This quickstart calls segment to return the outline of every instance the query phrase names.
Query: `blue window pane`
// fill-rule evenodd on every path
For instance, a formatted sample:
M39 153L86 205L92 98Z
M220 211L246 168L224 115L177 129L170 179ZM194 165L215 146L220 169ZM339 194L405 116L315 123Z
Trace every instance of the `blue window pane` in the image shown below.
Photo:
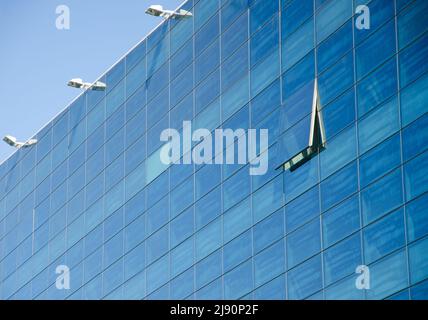
M292 270L288 274L288 279L287 283L288 289L288 299L293 300L300 300L306 298L321 289L322 285L322 276L321 257L318 255Z
M146 284L147 292L150 293L159 288L167 282L169 278L170 274L169 262L169 258L170 257L166 256L150 266L146 269ZM160 296L165 296L164 294Z
M314 46L314 34L313 20L311 19L291 35L285 39L283 39L282 46L282 59L283 63L282 68L283 70L287 70L308 53L311 51Z
M221 169L220 165L205 165L203 168L196 172L195 178L196 186L195 184L196 199L199 199L206 194L216 186L220 183L221 177Z
M282 88L283 96L283 100L287 99L294 95L298 90L314 80L315 76L315 58L313 50L311 53L306 56L283 75L283 84Z
M267 88L263 90L260 94L251 101L251 118L252 116L251 123L255 124L259 123L262 119L275 109L281 104L280 97L280 81L278 80L273 83Z
M426 164L428 159L428 152L426 152L419 156L410 162L406 164L404 168L405 176L405 180L406 198L408 201L415 198L423 193L427 191L428 185L428 179L427 168Z
M284 241L282 240L273 245L267 249L261 252L254 257L255 286L257 287L265 283L274 278L278 275L284 272L285 268L285 256Z
M276 15L274 19L270 20L266 25L251 38L251 50L250 55L251 67L253 67L261 61L268 57L273 52L278 50L279 42L279 34L278 19Z
M296 30L302 23L312 16L313 12L313 0L297 0L287 1L281 0L282 17L281 21L282 25L282 33L283 37L286 37Z
M204 109L208 105L218 97L220 93L220 72L218 68L217 70L210 75L207 79L196 88L195 93L195 108L197 114Z
M394 2L387 0L376 0L371 2L368 6L370 10L370 29L360 29L356 27L354 29L355 36L355 40L356 44L359 44L372 34L377 31L377 29L381 26L388 20L393 17L394 13ZM368 1L358 1L361 3L356 3L355 7L359 4L366 4ZM358 15L355 16L358 17Z
M250 9L250 30L252 34L262 26L266 23L265 22L279 10L279 2L276 0L264 0L262 1L252 1Z
M318 157L315 157L303 165L293 172L287 170L284 174L284 182L285 202L288 202L295 198L301 194L315 185L319 181L318 172Z
M236 51L233 55L223 62L221 71L222 77L222 87L227 88L229 87L240 78L245 75L248 71L248 46L244 45Z
M398 18L398 23L399 45L400 49L406 46L414 39L419 35L423 33L428 27L426 17L428 13L428 3L425 1L415 1L414 3L401 12Z
M223 184L223 200L224 210L228 209L246 197L250 192L250 176L248 173L248 169L249 168L245 167L236 174L227 180Z
M408 204L406 208L407 233L408 240L411 242L428 234L428 199L428 195L425 195Z
M203 260L196 264L195 273L196 271L196 289L199 289L218 277L222 271L222 253L220 249Z
M310 114L303 119L284 133L279 139L281 147L280 146L281 152L278 156L280 157L278 160L278 166L285 162L289 160L293 157L307 148L309 144L309 139L311 124L311 119ZM281 119L283 122L287 122L287 112L283 106L282 110Z
M171 93L170 102L171 106L175 106L177 104L192 90L193 84L193 66L191 65L183 71L175 80L171 82Z
M140 62L142 58L146 55L146 48L147 42L143 40L143 41L138 44L135 48L135 49L130 52L126 57L126 67L128 73L136 64Z
M243 264L228 273L224 277L224 291L225 299L237 299L243 296L249 292L253 289L253 274L252 261L250 260Z
M355 161L331 176L327 179L321 183L321 198L322 210L324 211L328 209L357 190L358 184L357 171L357 167Z
M222 7L221 12L221 17L222 33L227 28L242 14L247 10L249 5L248 0L222 0L221 3Z
M221 205L221 191L220 187L219 187L212 191L200 200L195 204L195 218L196 228L199 229L207 224L214 219L220 215L222 210Z
M364 234L364 244L365 262L370 263L395 250L401 247L405 244L405 234L404 227L403 210L401 209L365 228L363 232Z
M348 163L355 159L357 154L356 137L356 129L355 125L353 125L345 130L336 137L329 141L327 141L327 145L325 149L320 155L321 169L321 179L323 179L330 175Z
M353 57L351 52L339 60L335 65L328 69L319 76L319 92L322 106L327 104L351 86L354 81L353 76L354 71L353 68Z
M254 251L258 252L262 250L276 240L280 239L284 234L284 214L283 210L279 210L273 214L269 217L254 226Z
M171 42L171 53L175 53L184 43L192 37L193 29L194 19L181 19L171 23L171 32L170 36ZM193 2L188 1L182 8L188 11L192 11Z
M222 242L222 220L223 219L219 218L205 227L196 234L196 259L199 260L203 259L205 257L220 247Z
M255 96L270 84L278 77L280 73L279 54L276 49L274 52L263 61L256 66L251 70L251 96L253 97Z
M151 234L167 223L169 218L169 201L168 197L165 197L152 207L147 210L146 221L146 232L149 236Z
M321 250L320 237L320 219L315 219L315 220L306 225L299 229L294 232L287 237L287 263L288 269L292 268L317 253Z
M401 161L400 150L400 136L397 134L395 135L374 148L365 154L360 158L360 184L362 188L368 185L373 181L399 165Z
M147 264L149 264L156 260L166 253L168 249L169 238L168 233L168 226L166 226L148 238L146 244Z
M365 152L397 131L399 128L399 115L396 97L385 104L375 110L359 121L359 145L361 154Z
M409 47L400 52L400 87L404 88L414 80L428 71L428 65L423 61L427 61L428 57L428 35L424 35L413 44Z
M373 300L378 299L382 299L405 288L408 284L407 278L407 259L404 251L400 251L400 252L393 254L378 262L370 266L370 277L371 281L370 285L371 289L366 291L367 299Z
M363 42L356 50L357 77L360 79L366 75L380 64L385 61L395 53L395 26L394 21L391 21Z
M195 83L198 84L203 80L210 74L219 66L220 62L220 50L219 41L215 40L195 61Z
M425 115L420 118L409 126L403 130L403 155L405 161L410 159L422 152L427 148L428 144L428 115Z
M219 16L220 15L216 14L198 31L195 36L195 50L196 56L199 56L209 45L219 34Z
M421 78L408 87L401 91L401 102L402 122L403 126L407 125L428 111L428 105L426 102L428 99L428 75L426 75Z
M322 218L323 226L323 241L324 247L328 247L331 245L344 238L355 231L360 227L359 201L358 196L354 196L335 207L331 209L324 214Z
M199 29L202 25L206 23L206 22L219 8L219 0L210 0L206 1L199 1L199 2L195 4L194 11L195 29Z
M410 270L411 284L415 284L422 280L425 280L428 276L428 258L426 253L428 249L428 238L424 238L426 239L421 240L414 244L409 247L409 256Z
M143 59L129 72L126 78L126 97L129 98L137 89L141 87L145 84L146 76L146 63L145 59Z
M229 56L248 39L248 14L244 14L238 18L225 32L222 36L222 41L221 48L222 52L221 55L223 60Z
M380 180L379 180L362 192L362 208L364 223L367 224L371 222L402 204L403 199L402 188L401 169L398 169L393 172Z
M124 257L124 271L125 279L127 280L131 278L143 270L145 265L145 247L144 243L137 247L129 253Z
M315 187L308 191L291 202L287 204L285 209L286 225L287 234L288 233L294 230L298 227L304 224L316 216L320 214L319 188Z
M325 275L325 284L328 285L346 276L354 273L357 266L361 264L361 245L360 234L357 234L341 242L325 251L324 256L324 261L325 265L324 269Z
M423 281L423 282L415 286L410 289L411 293L411 299L414 300L427 300L428 298L428 281Z
M339 29L325 41L321 43L317 51L318 57L318 68L319 72L321 72L330 66L334 64L337 60L339 58L352 48L352 23L348 22L343 26ZM303 2L308 2L307 0Z
M252 217L251 213L250 202L248 198L236 206L234 207L224 214L224 226L223 230L224 236L224 241L227 242L234 238L241 233L250 227L252 223Z
M235 267L252 256L252 235L251 230L249 230L225 245L223 250L224 272L227 272ZM257 239L256 235L253 239Z
M174 217L181 213L185 209L193 202L194 192L193 179L188 179L183 183L179 186L175 188L171 191L171 216Z
M244 74L246 75L239 80L224 92L222 96L222 115L223 119L227 119L243 106L248 103L249 99L249 78L248 74Z
M210 284L205 287L197 292L196 293L196 298L199 300L219 300L223 298L222 287L222 279L217 279Z
M170 38L168 33L167 35L158 41L150 51L148 51L147 58L147 75L148 79L156 73L166 61L169 54L170 46L169 48L170 42ZM164 26L168 26L165 23Z
M394 58L357 84L358 116L361 117L397 92L397 80L396 59Z
M355 274L337 282L331 286L327 287L325 291L325 300L364 300L364 291L356 288L355 283Z
M179 274L193 265L194 261L194 241L193 237L192 237L181 244L177 247L171 251L171 273L174 277Z
M173 299L177 299L177 300L186 298L189 295L193 292L194 288L193 280L194 278L194 272L193 268L188 270L187 271L171 281L171 298Z
M282 178L283 177L279 176L270 183L266 185L254 193L253 196L252 203L254 219L255 222L259 221L282 206L283 202L283 183Z
M317 41L318 43L322 41L326 38L333 32L339 28L347 19L351 17L352 13L352 2L345 0L338 0L336 1L330 1L327 3L317 12L316 17L317 23L316 27L317 31Z
M283 276L279 276L279 277L260 287L254 291L254 299L259 300L285 300L286 295L285 282L285 277Z
M171 66L170 64L171 79L175 79L184 69L186 67L193 61L193 41L188 41L175 55L171 57Z
M325 133L328 140L350 124L355 121L355 107L354 90L352 89L340 97L336 100L326 106L321 110L323 117Z

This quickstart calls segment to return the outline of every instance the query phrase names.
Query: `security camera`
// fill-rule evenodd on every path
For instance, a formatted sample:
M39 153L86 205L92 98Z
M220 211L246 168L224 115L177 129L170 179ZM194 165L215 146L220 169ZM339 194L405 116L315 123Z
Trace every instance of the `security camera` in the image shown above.
M17 145L17 140L16 138L9 135L8 135L4 137L3 140L5 142L9 145L13 147L16 147Z
M76 88L80 88L79 89L83 87L84 85L84 83L82 79L78 78L75 78L73 79L68 82L68 86Z
M151 5L146 11L147 14L155 16L161 16L164 12L164 10L162 6L160 5Z
M91 90L98 91L105 91L106 89L106 84L100 81L96 81L90 88Z
M153 16L158 16L162 17L166 19L172 18L174 19L187 18L192 16L192 13L188 11L182 9L177 12L176 11L166 10L160 5L152 5L147 9L145 13L146 13Z
M21 146L24 148L27 148L32 146L36 144L37 144L38 140L36 139L31 139L29 140Z
M18 142L16 138L12 136L8 135L4 137L3 140L5 142L9 145L16 148L26 148L30 147L34 145L38 142L36 139L31 139L24 143L22 142Z
M106 84L99 81L97 81L93 84L84 82L82 79L78 78L73 78L75 79L70 80L67 85L71 87L85 90L104 91L106 88Z

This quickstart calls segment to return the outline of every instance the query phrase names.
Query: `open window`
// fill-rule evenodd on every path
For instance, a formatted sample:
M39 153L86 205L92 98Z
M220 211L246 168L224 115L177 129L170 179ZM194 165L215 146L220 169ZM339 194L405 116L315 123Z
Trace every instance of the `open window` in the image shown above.
M281 169L293 171L308 161L325 148L326 138L321 110L317 79L316 79L300 89L286 101L281 114L281 129L286 131L280 138L280 144L277 170Z

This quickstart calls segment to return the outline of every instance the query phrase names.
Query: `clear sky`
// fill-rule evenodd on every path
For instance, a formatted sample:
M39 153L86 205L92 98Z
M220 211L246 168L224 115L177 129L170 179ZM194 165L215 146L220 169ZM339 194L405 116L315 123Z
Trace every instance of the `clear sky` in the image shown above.
M144 14L145 9L152 4L161 4L167 9L176 9L184 0L56 0L0 0L0 139L7 134L15 136L20 140L26 140L38 131L80 93L77 89L66 87L67 80L78 77L88 82L94 81L161 22L161 19ZM56 8L60 5L67 5L70 10L70 30L57 30L56 25ZM14 149L2 142L0 146L0 163L13 153Z

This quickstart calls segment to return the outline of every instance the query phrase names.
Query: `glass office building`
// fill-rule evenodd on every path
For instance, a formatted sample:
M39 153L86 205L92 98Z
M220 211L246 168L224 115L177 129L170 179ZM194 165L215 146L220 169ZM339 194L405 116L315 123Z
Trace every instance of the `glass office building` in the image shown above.
M75 99L64 111L35 135L39 144L16 152L0 166L0 299L428 299L428 8L428 0L188 0L181 7L194 13L191 18L166 20L99 79L107 84L106 91L87 91ZM269 129L269 150L269 169L265 175L249 175L249 165L181 164L165 165L160 162L161 132L167 128L181 129L184 121L192 121L193 128ZM306 147L314 90L319 100L316 113L322 116L323 145L293 168L280 166ZM364 264L370 269L370 289L356 289L356 267ZM58 290L56 268L62 264L70 268L70 290ZM370 28L358 28L358 19L364 12L355 13L360 4L370 9Z

